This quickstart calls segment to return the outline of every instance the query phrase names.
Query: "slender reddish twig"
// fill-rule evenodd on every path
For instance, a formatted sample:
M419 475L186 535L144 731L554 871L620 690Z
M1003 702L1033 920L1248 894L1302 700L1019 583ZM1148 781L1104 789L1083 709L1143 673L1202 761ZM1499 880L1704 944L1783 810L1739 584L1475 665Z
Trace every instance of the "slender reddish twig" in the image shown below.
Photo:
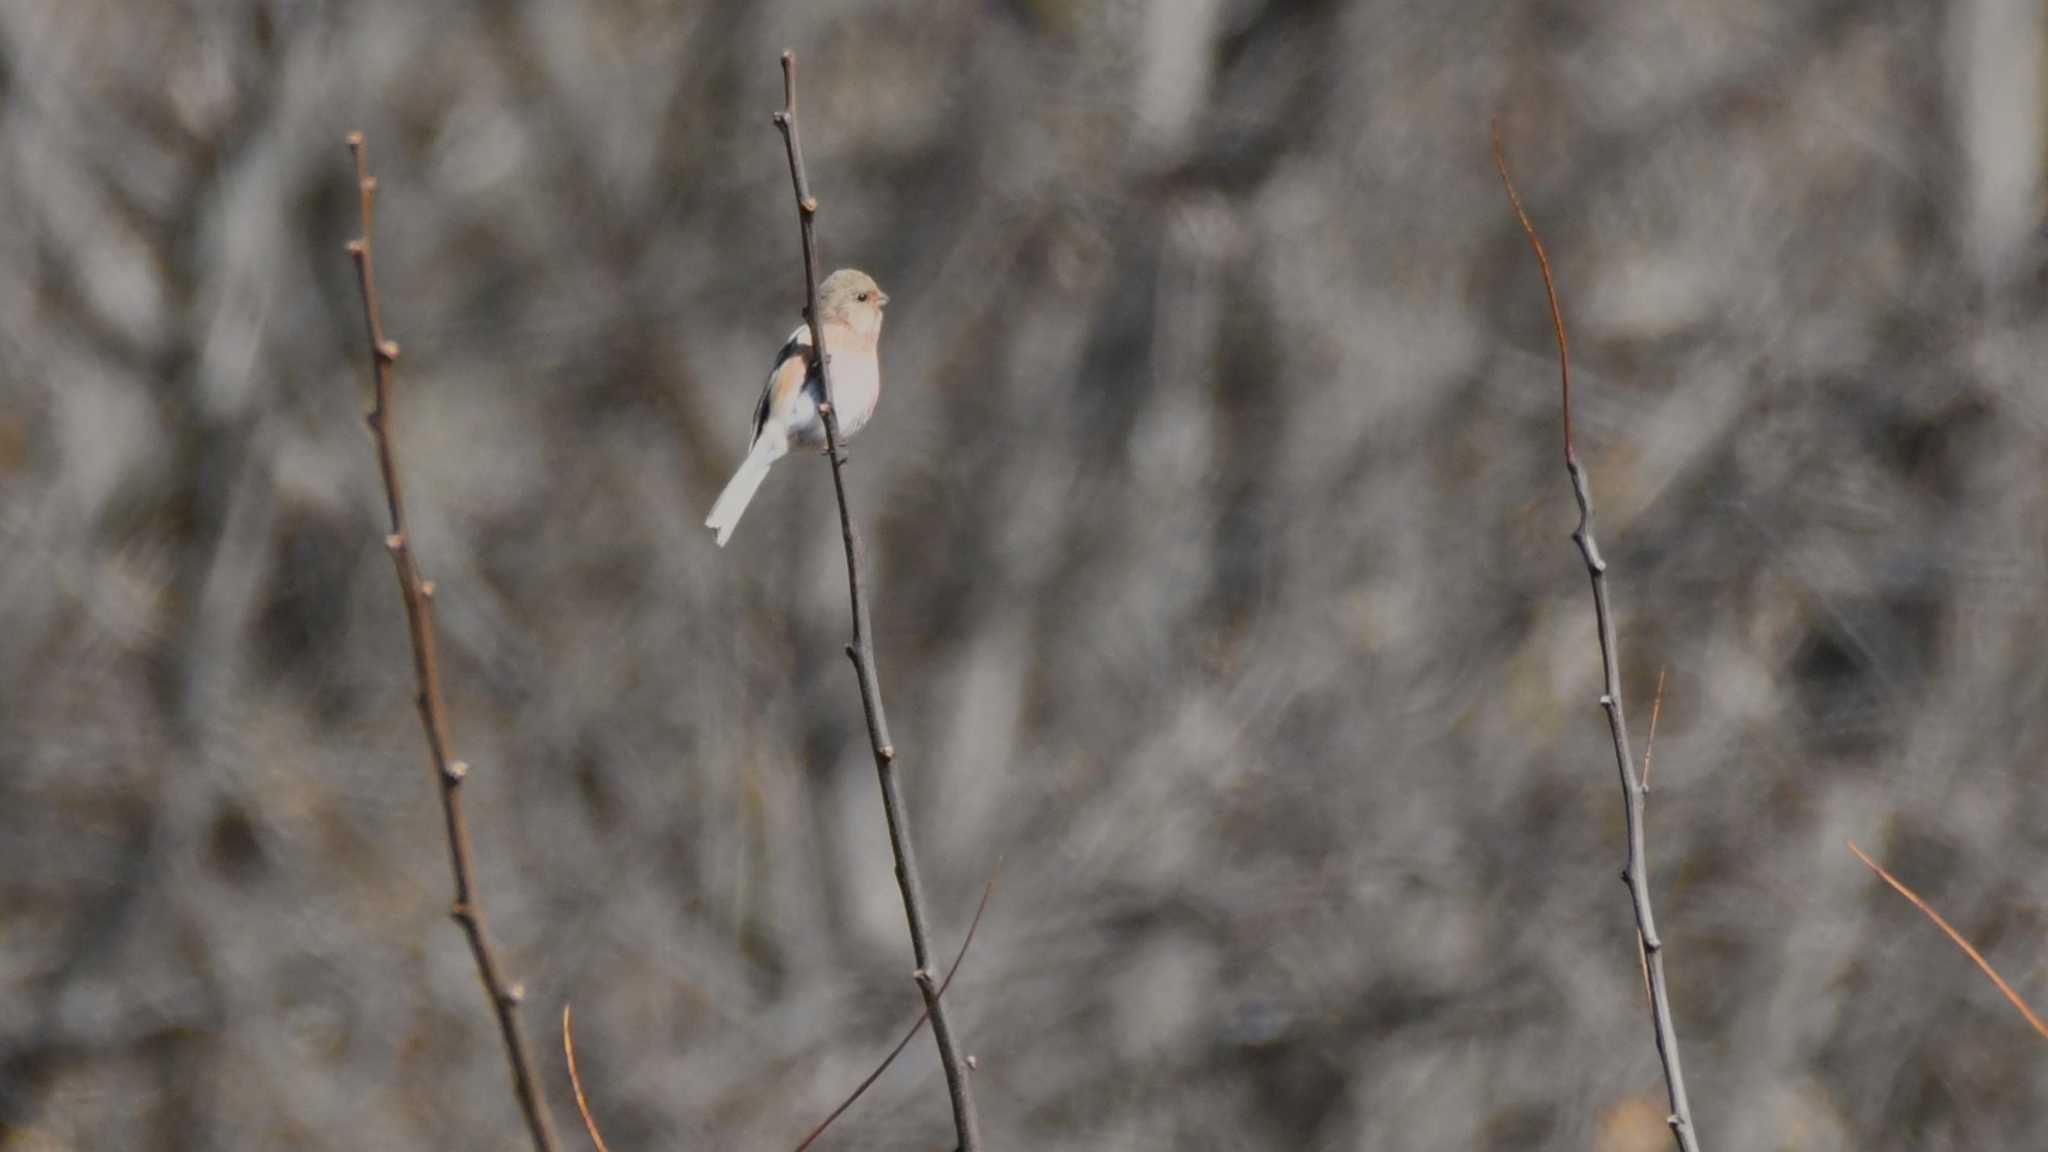
M855 668L872 748L915 962L914 979L924 1000L948 1088L958 1140L957 1152L980 1152L978 1125L965 1058L956 1045L932 968L930 937L921 880L918 873L881 694L872 641L869 604L863 575L864 555L847 496L832 385L830 350L826 347L819 310L817 254L813 223L819 204L811 194L802 159L797 118L795 56L786 50L781 57L785 103L773 119L783 138L799 214L807 302L806 313L825 396L821 409L848 570L853 639L845 649Z
M373 371L374 405L366 420L373 435L386 494L390 530L385 541L394 563L407 618L417 685L416 701L440 791L455 891L451 914L465 932L484 989L496 1014L513 1077L513 1086L536 1150L552 1152L555 1146L551 1123L533 1071L533 1063L517 1011L524 994L521 985L504 975L491 942L479 894L474 887L470 832L464 814L462 785L469 768L453 758L439 682L432 611L433 583L422 578L407 532L402 491L390 430L393 372L399 345L385 337L374 283L371 244L374 179L369 175L362 134L347 136L360 194L362 235L347 245L355 265L365 313Z
M1660 667L1643 759L1642 786L1645 793L1649 792L1651 785L1651 770L1653 758L1654 746L1664 692L1667 666Z
M797 1145L793 1152L804 1152L870 1088L893 1064L922 1028L929 1016L928 1011L922 1009L913 1024L880 1063L818 1124ZM985 886L981 899L954 960L939 988L941 997L950 986L966 957L994 889L1001 866L1000 858Z
M2019 1012L2038 1034L2048 1040L2048 1026L2020 995L1993 967L1982 954L1930 905L1910 888L1863 852L1852 840L1847 845L1860 861L1923 913L1965 953Z
M1622 878L1629 889L1641 947L1649 977L1655 1038L1665 1077L1670 1108L1668 1122L1682 1152L1699 1152L1681 1065L1663 963L1663 945L1655 927L1648 879L1643 784L1636 774L1626 726L1620 682L1618 643L1609 604L1605 563L1594 540L1590 486L1586 471L1573 449L1567 338L1551 270L1544 247L1516 192L1503 155L1496 122L1492 134L1493 159L1524 232L1537 257L1547 294L1560 362L1565 461L1580 515L1573 537L1590 576L1605 684L1599 702L1606 713L1625 803L1628 847Z
M588 1104L577 1066L573 1042L571 1006L565 1002L562 1018L562 1037L565 1059L575 1101L587 1134L597 1152L609 1152Z

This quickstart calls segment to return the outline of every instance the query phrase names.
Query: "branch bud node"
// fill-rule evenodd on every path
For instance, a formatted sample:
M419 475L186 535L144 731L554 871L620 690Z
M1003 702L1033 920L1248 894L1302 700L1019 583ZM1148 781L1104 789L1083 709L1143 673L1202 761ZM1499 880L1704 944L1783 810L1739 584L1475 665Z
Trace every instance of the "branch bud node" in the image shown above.
M406 544L402 533L391 533L385 537L385 544L388 550L395 553L401 551Z
M465 779L469 772L469 767L464 761L456 760L448 763L444 771L444 775L450 784L459 783Z

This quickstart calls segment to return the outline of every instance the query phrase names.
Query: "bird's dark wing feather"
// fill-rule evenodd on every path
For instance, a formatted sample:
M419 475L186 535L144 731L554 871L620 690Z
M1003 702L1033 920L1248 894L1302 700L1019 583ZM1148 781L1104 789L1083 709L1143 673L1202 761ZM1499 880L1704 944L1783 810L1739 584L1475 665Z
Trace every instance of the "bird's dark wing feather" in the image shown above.
M817 373L814 366L808 364L808 354L811 343L808 326L800 326L789 338L778 353L752 420L752 437L757 438L770 412L778 380L791 360L801 357L806 360L807 377L804 386L815 395L821 391L821 385L815 383Z

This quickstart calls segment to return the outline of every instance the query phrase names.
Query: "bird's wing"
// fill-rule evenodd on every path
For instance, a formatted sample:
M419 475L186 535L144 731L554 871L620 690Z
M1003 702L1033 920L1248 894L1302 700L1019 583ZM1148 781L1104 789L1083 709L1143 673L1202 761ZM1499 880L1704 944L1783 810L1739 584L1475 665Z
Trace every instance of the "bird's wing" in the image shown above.
M812 344L809 326L805 324L798 327L785 342L768 377L754 416L752 436L757 439L772 411L785 411L794 392L804 381L809 365L808 351Z

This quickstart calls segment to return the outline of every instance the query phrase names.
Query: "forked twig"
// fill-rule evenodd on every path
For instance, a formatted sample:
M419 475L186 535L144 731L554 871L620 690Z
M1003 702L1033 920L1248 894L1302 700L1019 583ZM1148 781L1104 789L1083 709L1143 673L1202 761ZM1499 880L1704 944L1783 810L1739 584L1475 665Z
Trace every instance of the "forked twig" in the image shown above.
M1916 907L1950 938L1992 982L2038 1034L2048 1040L2048 1026L2020 995L1993 967L1986 958L1926 901L1861 850L1852 840L1846 843L1852 853L1886 883Z
M464 813L462 785L469 768L452 755L439 681L432 610L433 583L422 578L407 532L399 473L389 429L394 371L399 345L385 337L374 283L371 244L375 180L370 176L361 132L347 136L360 195L362 235L348 244L361 291L373 369L374 405L366 420L373 435L387 499L390 530L385 542L393 560L406 613L417 684L416 701L440 791L455 891L451 915L465 932L482 984L497 1017L517 1097L536 1150L550 1152L556 1148L551 1123L533 1071L533 1063L516 1008L524 997L523 987L503 974L491 941L479 894L474 889L471 838Z
M1650 987L1655 1038L1666 1081L1670 1113L1667 1120L1682 1152L1699 1152L1682 1070L1662 959L1663 945L1655 927L1648 881L1643 784L1637 775L1629 744L1622 699L1617 638L1609 606L1605 565L1593 536L1592 505L1588 476L1573 447L1567 338L1549 261L1539 236L1522 205L1509 174L1495 122L1492 132L1493 159L1520 224L1537 258L1544 283L1559 352L1565 462L1579 510L1579 521L1572 537L1582 556L1592 585L1604 680L1600 703L1607 716L1625 804L1628 850L1622 878L1629 890Z
M867 1076L819 1123L797 1145L793 1152L804 1152L872 1086L893 1064L922 1028L929 1016L928 1011L921 1010L916 1020L891 1050ZM1001 867L1000 858L985 886L982 896L954 960L939 988L941 997L949 987L965 959L994 890Z
M818 297L818 266L813 220L819 204L810 191L802 159L797 119L796 66L793 51L781 55L785 103L772 119L783 137L798 210L806 286L806 314L825 397L821 409L848 571L853 637L846 650L855 670L880 785L899 887L905 908L915 965L913 976L923 998L947 1084L958 1140L957 1152L980 1152L978 1125L966 1061L957 1047L932 968L930 938L921 878L918 873L880 690L872 641L869 603L864 582L864 552L848 502L832 383L830 350L826 347Z
M880 1079L912 1041L928 1019L928 1012L922 1009L912 1026L878 1064L830 1113L804 1136L793 1152L805 1152ZM588 1103L576 1061L573 1038L571 1007L565 1003L562 1018L562 1045L573 1094L587 1134L597 1152L609 1152ZM999 859L988 880L961 945L939 989L941 997L951 985L970 949L1000 875L1001 863Z

